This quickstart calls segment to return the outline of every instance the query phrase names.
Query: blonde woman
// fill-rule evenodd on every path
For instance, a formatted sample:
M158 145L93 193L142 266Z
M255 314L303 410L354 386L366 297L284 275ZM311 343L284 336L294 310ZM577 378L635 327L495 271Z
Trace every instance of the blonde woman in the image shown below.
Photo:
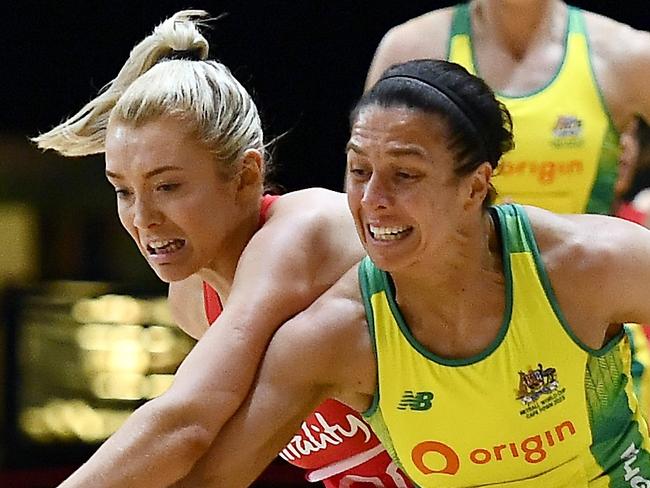
M263 195L266 161L262 125L253 99L223 64L207 59L209 45L199 30L205 11L178 11L135 47L117 77L78 113L50 131L35 138L39 147L74 156L106 152L106 176L116 190L118 217L156 274L169 285L169 301L178 324L199 341L178 370L174 383L167 392L138 409L62 487L162 487L184 477L207 450L224 423L244 400L271 334L285 321L304 309L364 255L342 194L322 189L311 189L278 196ZM394 470L387 474L392 462L360 417L338 402L330 401L303 424L284 457L311 470L310 480L325 479L328 486L355 486L356 470L376 462L376 476L387 487L411 486ZM322 437L323 421L338 437Z

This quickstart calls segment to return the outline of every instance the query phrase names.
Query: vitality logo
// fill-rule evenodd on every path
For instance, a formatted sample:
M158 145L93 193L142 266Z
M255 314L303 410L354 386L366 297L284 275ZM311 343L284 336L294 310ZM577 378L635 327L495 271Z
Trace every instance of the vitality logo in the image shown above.
M432 401L434 397L433 393L428 391L414 392L411 390L405 390L403 395L396 409L402 410L423 411L429 410L432 406Z

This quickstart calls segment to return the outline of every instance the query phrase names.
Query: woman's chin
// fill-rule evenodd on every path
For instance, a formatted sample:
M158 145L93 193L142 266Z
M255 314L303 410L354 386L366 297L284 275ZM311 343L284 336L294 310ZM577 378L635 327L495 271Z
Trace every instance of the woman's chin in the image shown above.
M177 267L163 266L165 267L155 266L151 266L153 270L156 274L160 280L166 283L170 283L184 280L193 274L193 273L186 269L180 269Z

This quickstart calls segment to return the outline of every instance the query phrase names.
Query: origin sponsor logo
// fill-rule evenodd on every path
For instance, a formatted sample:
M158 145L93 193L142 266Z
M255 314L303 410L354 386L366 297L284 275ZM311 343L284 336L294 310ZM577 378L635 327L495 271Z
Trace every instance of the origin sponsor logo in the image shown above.
M505 159L501 162L497 176L504 178L529 175L533 175L540 184L548 185L553 183L559 178L574 175L578 175L584 173L584 166L583 162L579 160L563 161L529 161L525 160L519 161L512 161Z
M536 435L528 437L518 442L509 442L501 443L491 447L481 447L471 450L465 459L460 457L456 450L446 444L436 441L427 441L420 443L414 447L411 453L411 459L418 470L424 474L440 474L455 475L459 470L463 462L469 462L475 465L485 465L489 463L498 462L508 459L519 459L529 464L538 464L548 457L548 449L557 445L576 433L575 427L571 421L567 420L551 429ZM444 467L435 469L426 463L425 455L436 453L444 457Z

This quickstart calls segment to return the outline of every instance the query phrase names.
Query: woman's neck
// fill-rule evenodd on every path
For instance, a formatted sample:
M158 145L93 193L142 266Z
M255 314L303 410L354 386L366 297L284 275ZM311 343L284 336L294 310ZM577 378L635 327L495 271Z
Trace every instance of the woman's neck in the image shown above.
M479 38L489 38L497 40L515 59L522 59L536 39L550 37L558 27L562 29L565 24L563 15L559 14L567 6L560 0L474 0L470 7L474 29Z
M422 308L422 306L439 309L440 313L458 313L458 306L464 306L461 297L481 295L502 287L504 280L500 242L494 222L488 212L484 212L477 221L468 226L468 230L459 232L454 244L449 246L444 254L437 253L431 257L430 262L421 262L408 269L391 274L396 290L397 301L402 306Z
M226 242L226 246L222 245L219 249L215 249L213 259L209 262L207 266L199 270L198 275L205 281L218 291L223 301L227 296L234 280L240 258L245 248L259 228L261 202L261 198L255 205L251 205L249 210L243 212L240 220L231 234L227 239L221 242Z

